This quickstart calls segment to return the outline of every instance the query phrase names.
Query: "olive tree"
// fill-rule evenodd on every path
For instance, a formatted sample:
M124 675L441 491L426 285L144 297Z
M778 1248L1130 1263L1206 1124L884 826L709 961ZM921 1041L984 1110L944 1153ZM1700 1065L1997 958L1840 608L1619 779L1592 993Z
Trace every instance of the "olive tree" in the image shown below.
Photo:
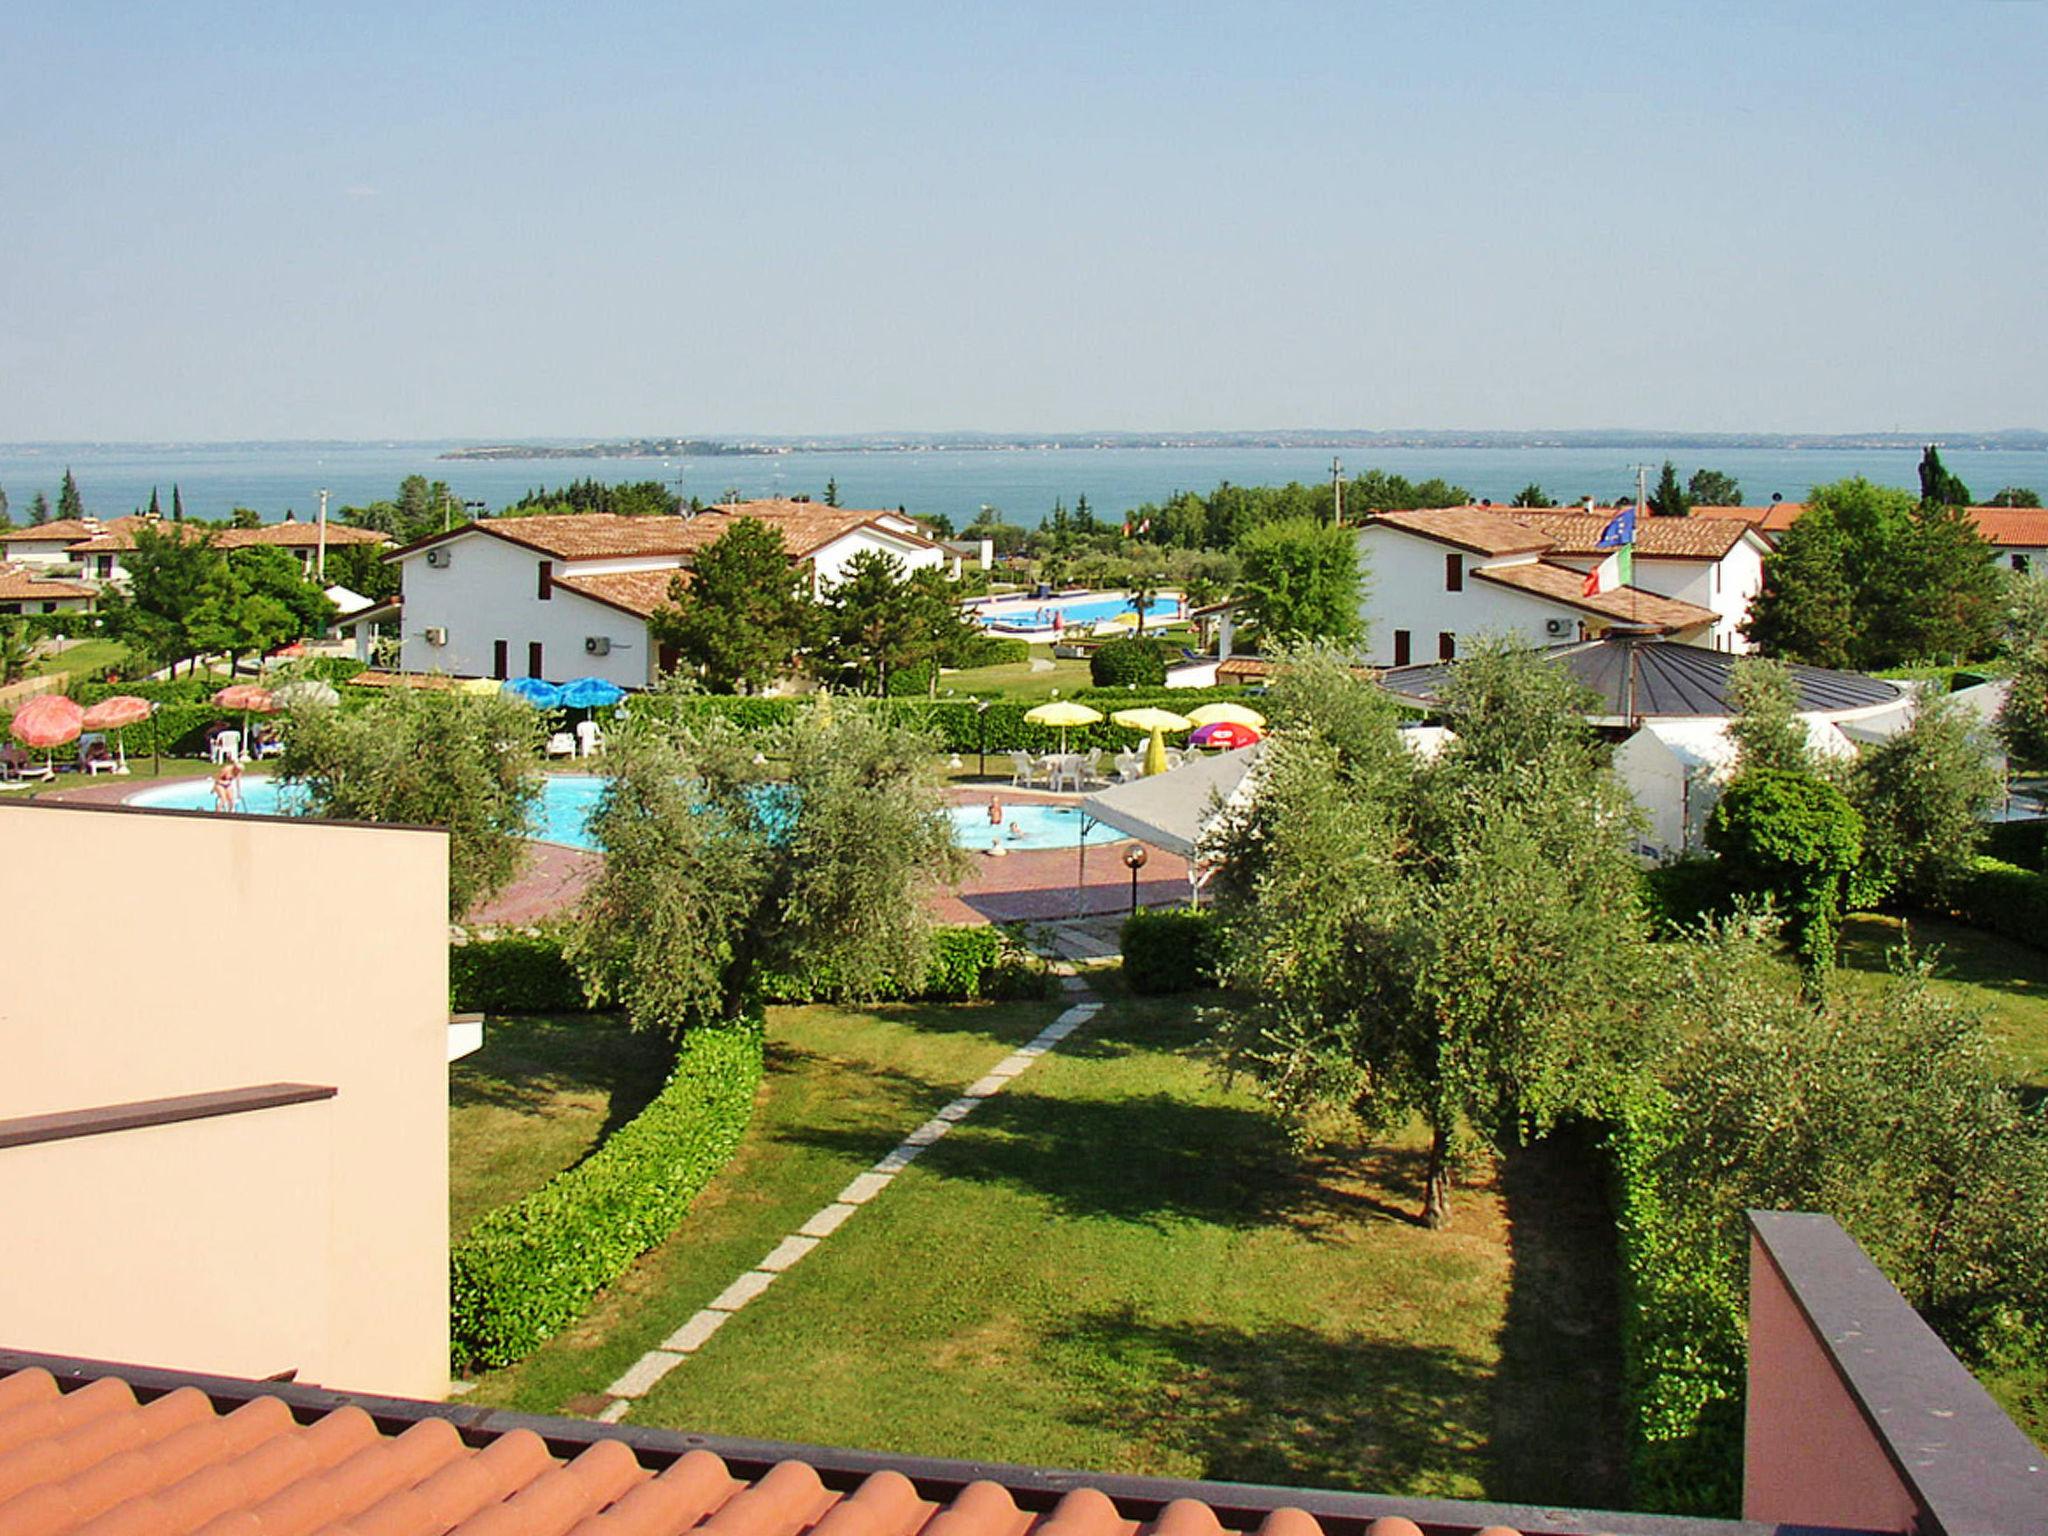
M542 791L539 720L532 708L502 694L476 696L437 688L395 688L352 710L314 704L294 708L284 716L278 778L302 797L310 813L322 817L443 827L449 834L449 914L455 920L499 892L518 874L528 854L526 841Z
M1451 1175L1464 1125L1501 1144L1541 1132L1560 1115L1605 1104L1647 1046L1632 980L1644 932L1632 854L1634 821L1623 792L1601 765L1569 678L1531 653L1492 645L1467 658L1447 698L1460 734L1433 765L1417 765L1402 747L1392 706L1325 656L1284 668L1275 689L1279 720L1255 773L1249 802L1216 818L1206 852L1224 865L1217 908L1224 930L1224 977L1245 1000L1221 1021L1228 1060L1301 1126L1334 1108L1380 1130L1419 1115L1430 1130L1422 1219L1433 1228L1450 1225Z
M769 976L792 977L820 996L873 997L893 980L920 975L928 957L930 921L923 899L928 884L959 870L930 740L867 706L821 697L767 742L767 752L789 763L788 779L768 781L754 763L756 743L720 717L680 721L656 699L636 712L632 725L613 734L605 766L607 780L589 826L606 859L573 920L568 951L593 999L618 1003L634 1026L678 1037L693 1027L741 1020L757 1012Z
M1858 883L1869 892L1894 891L1916 902L1938 902L1950 895L1968 871L1984 835L1983 814L1998 802L2004 786L1989 739L1969 716L1945 697L1924 700L1905 730L1864 750L1850 776L1850 793L1864 824L1863 868Z

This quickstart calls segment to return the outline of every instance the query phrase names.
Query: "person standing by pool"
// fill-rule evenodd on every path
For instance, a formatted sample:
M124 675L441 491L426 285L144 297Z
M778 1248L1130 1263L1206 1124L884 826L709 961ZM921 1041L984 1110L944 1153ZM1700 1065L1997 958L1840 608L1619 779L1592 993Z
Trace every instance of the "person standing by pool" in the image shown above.
M241 762L233 756L228 756L215 770L212 781L212 786L215 802L214 810L218 813L229 813L236 809L240 796L239 782L242 774Z
M991 799L988 809L988 818L991 825L1000 827L1004 819L1004 809L1001 801L999 797Z

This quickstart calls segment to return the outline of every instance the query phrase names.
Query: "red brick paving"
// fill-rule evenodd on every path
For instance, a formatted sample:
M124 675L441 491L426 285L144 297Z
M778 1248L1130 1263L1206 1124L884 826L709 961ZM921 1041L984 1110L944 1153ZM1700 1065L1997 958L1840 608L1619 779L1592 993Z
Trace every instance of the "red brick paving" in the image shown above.
M1000 857L971 851L969 875L953 890L933 889L927 900L935 919L949 923L1033 921L1112 913L1128 909L1132 886L1122 856L1129 839L1089 845L1083 860L1074 849L1016 851ZM526 926L571 909L602 864L599 853L536 841L526 867L498 897L471 912L464 921L477 926ZM1141 906L1184 905L1189 897L1186 860L1150 846L1137 889ZM958 803L984 803L993 795L1008 802L1073 803L1075 798L994 785L952 789L949 798ZM119 803L141 786L117 778L58 791L55 798L88 803ZM188 780L158 779L147 787L205 780L203 774Z

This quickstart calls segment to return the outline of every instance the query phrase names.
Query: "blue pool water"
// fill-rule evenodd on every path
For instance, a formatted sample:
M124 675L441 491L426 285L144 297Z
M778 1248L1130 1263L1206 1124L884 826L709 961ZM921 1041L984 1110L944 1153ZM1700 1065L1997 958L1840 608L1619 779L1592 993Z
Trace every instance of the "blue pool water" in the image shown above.
M1018 629L1051 628L1053 614L1058 612L1064 625L1091 624L1122 614L1137 612L1138 605L1124 594L1055 598L976 611L976 617L984 626ZM1180 614L1180 600L1174 596L1158 596L1143 608L1147 618L1175 619Z
M1001 797L993 793L976 802L950 807L956 844L980 852L998 841L1012 851L1074 847L1080 839L1080 811L1064 805L1004 801L1001 828L992 827L988 818L989 799ZM595 847L587 825L605 780L593 775L555 774L546 779L535 836L540 840L589 849ZM200 781L153 787L127 797L128 804L158 808L210 810L214 804L210 782ZM242 780L241 809L250 814L297 814L301 807L272 778L256 776ZM1123 835L1099 823L1089 826L1085 841L1091 846L1120 839Z

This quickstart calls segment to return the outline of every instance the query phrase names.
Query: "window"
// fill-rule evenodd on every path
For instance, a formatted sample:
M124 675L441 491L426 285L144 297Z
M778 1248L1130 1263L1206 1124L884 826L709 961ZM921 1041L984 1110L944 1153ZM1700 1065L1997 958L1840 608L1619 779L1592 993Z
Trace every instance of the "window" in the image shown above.
M2030 556L2020 553L2016 553L2011 556L2011 568L2018 573L2028 573L2030 569Z
M53 614L58 612L58 603L54 601L49 601L45 600L42 605L42 612L45 614Z
M22 612L20 603L6 603L0 605L0 615L18 615Z
M552 597L553 579L553 562L549 560L541 560L538 564L538 601L550 601Z
M1450 661L1456 659L1456 643L1455 634L1451 632L1440 632L1438 636L1438 655L1440 661Z
M1397 667L1409 665L1411 660L1411 633L1407 629L1394 630L1393 639L1393 665Z
M1463 556L1456 552L1445 555L1445 591L1450 592L1461 592L1463 588Z
M493 678L502 681L509 677L509 643L504 640L496 640L493 647Z
M542 642L535 641L528 644L528 662L527 675L534 678L541 678L544 674Z
M103 554L97 557L97 576L102 579L109 579L112 574L114 559L112 555Z

